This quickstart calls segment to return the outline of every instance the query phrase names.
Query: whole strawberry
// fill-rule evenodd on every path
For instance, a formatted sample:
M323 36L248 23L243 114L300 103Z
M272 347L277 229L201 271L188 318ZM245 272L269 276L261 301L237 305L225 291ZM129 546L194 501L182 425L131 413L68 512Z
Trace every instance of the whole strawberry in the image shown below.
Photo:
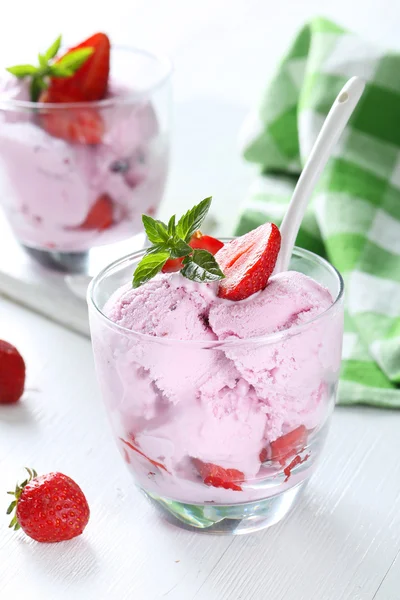
M7 342L0 340L0 404L9 404L16 403L20 398L24 392L25 380L25 364L23 358L15 347Z
M87 501L80 487L70 478L60 473L50 473L39 477L34 469L26 469L29 476L22 484L16 486L15 492L7 492L16 498L10 505L7 512L8 515L16 508L15 514L9 526L16 530L20 528L30 537L39 542L58 542L71 539L81 534L89 521L90 511Z

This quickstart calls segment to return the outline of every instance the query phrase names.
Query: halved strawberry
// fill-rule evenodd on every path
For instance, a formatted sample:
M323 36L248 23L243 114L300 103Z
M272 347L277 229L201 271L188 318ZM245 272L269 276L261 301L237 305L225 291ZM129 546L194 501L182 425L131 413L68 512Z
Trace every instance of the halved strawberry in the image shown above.
M225 276L219 283L218 296L224 298L237 301L242 300L265 288L274 269L280 248L281 238L278 227L271 223L266 223L252 231L226 244L216 253L216 259Z
M95 51L70 77L51 78L49 86L39 97L39 101L45 103L74 103L100 100L105 97L107 90L110 65L110 41L104 33L97 33L80 44L69 50L66 54L81 48L92 47ZM69 142L92 145L99 144L102 140L105 128L101 114L94 109L77 107L76 110L71 108L65 109L54 109L47 111L41 111L40 120L43 127L52 136L64 139Z
M113 222L113 202L111 198L108 194L102 194L92 206L84 222L80 225L79 229L92 230L97 230L102 231L112 226Z
M77 71L72 76L63 78L51 78L49 89L52 96L66 95L75 98L75 101L91 101L100 100L105 97L107 90L110 67L110 41L108 37L105 33L96 33L78 45L68 50L66 54L78 49L90 47L94 49L93 53ZM58 60L62 60L61 56Z
M76 107L78 108L64 108L54 109L42 109L40 112L40 119L42 127L51 135L65 140L72 143L95 145L101 143L105 128L103 119L96 109ZM66 95L54 97L48 89L40 97L40 102L47 103L70 102L75 102L72 98Z
M225 489L229 489L235 491L242 491L242 487L238 484L244 483L244 473L236 469L224 469L223 467L210 463L205 463L199 459L195 458L192 458L192 462L198 471L205 484L214 487L221 487Z
M189 243L190 246L194 249L203 249L207 251L214 255L225 245L221 241L216 238L207 235L203 235L200 231L196 231L193 235ZM165 273L178 272L182 267L183 258L178 258L176 259L169 259L162 268L162 272Z

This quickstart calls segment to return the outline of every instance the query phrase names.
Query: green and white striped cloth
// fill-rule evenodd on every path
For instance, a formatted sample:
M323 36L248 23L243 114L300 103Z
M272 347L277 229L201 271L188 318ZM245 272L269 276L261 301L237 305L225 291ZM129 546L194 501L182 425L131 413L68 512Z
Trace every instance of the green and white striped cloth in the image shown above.
M342 373L339 388L339 402L343 404L362 403L387 407L400 407L400 54L384 51L368 44L329 21L319 18L312 21L301 30L267 89L257 114L248 119L244 129L244 157L260 166L260 175L254 183L242 211L236 233L242 234L268 220L280 223L298 176L334 99L346 81L353 75L362 76L367 82L366 90L319 183L297 239L297 244L324 256L341 271L345 279L347 300Z

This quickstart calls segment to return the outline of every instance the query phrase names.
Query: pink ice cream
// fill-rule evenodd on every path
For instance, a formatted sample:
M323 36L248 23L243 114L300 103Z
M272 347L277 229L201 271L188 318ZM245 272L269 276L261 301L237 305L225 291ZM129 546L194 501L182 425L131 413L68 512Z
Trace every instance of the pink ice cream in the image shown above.
M332 306L332 298L328 290L300 272L288 272L273 276L264 290L240 302L219 299L216 294L217 284L197 284L184 279L180 274L160 275L138 289L133 289L129 284L119 289L106 303L103 313L119 327L100 328L92 321L92 335L99 377L122 452L142 487L152 493L184 502L242 503L267 497L302 481L314 464L313 448L322 443L334 398L334 387L340 363L341 335L341 314L339 310L328 320L315 318ZM271 443L299 427L307 429L307 448L298 449L300 462L287 478L284 463L274 462ZM199 472L198 464L209 464L241 472L244 480L238 491L204 484Z
M167 141L161 131L152 105L147 101L124 101L99 110L105 125L105 133L101 144L93 146L68 142L52 136L43 128L35 110L13 110L13 100L29 100L28 83L12 77L0 83L0 170L3 186L1 201L17 239L28 247L69 252L85 251L94 246L119 241L141 231L141 213L155 213L161 199L166 179L168 158ZM103 230L82 227L90 211L101 196L106 196L112 207L112 224ZM130 90L111 83L108 97L118 99L128 97Z

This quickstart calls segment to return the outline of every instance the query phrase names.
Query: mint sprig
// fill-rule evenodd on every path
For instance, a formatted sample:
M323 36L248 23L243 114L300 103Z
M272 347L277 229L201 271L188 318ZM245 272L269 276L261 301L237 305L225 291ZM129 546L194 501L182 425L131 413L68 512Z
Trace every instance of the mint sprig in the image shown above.
M54 60L60 48L62 39L60 35L44 53L38 55L39 66L35 66L30 64L15 65L6 69L10 73L20 79L27 77L31 77L30 90L31 101L35 102L39 99L41 92L48 88L50 77L62 78L72 76L86 61L94 53L94 48L90 47L73 50L69 52L56 62Z
M189 244L193 234L199 229L207 214L211 204L211 197L204 200L185 213L176 224L175 214L170 218L168 225L147 215L142 216L143 224L148 238L152 245L147 251L135 270L132 284L135 289L148 281L161 271L168 259L183 258L183 267L180 273L188 279L198 282L212 282L225 278L214 256L206 250L200 249L193 249Z

